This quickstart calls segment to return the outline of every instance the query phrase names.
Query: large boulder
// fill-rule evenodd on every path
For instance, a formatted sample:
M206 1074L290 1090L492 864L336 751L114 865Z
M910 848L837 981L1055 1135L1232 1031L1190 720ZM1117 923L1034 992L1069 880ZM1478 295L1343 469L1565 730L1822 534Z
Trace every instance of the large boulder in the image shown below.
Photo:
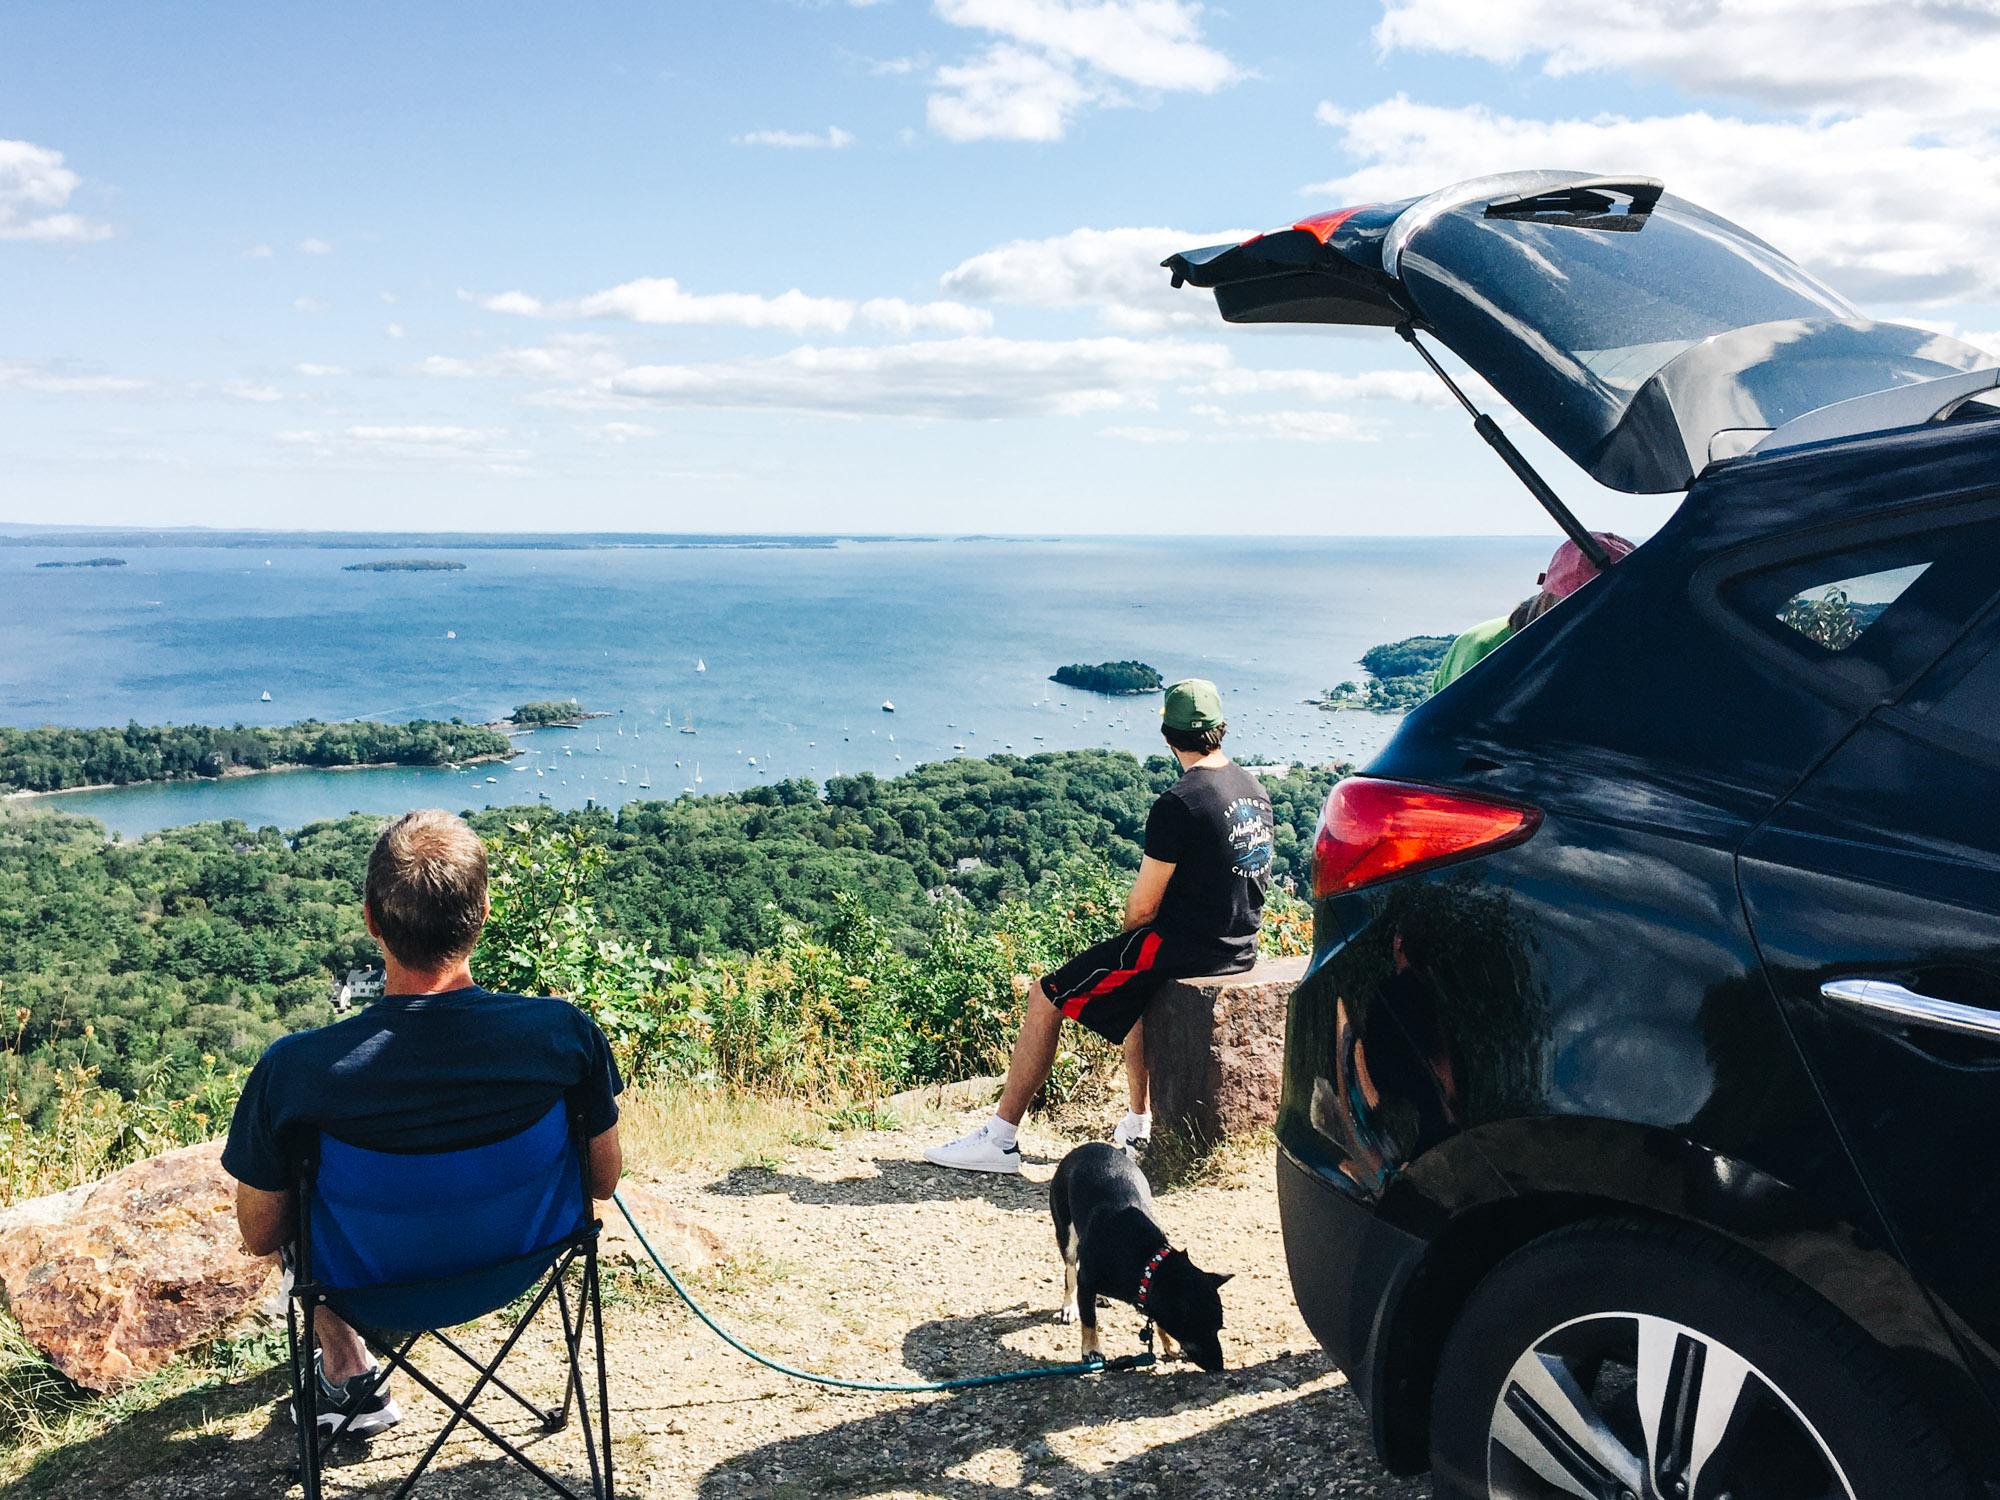
M87 1185L0 1211L0 1292L26 1336L68 1377L91 1390L108 1391L157 1370L178 1352L217 1336L274 1291L277 1257L252 1257L244 1250L234 1215L235 1182L220 1168L220 1141L166 1152Z
M1169 981L1145 1009L1143 1036L1156 1128L1171 1128L1205 1145L1275 1123L1281 1090L1284 1041L1290 995L1305 974L1306 958L1263 959L1250 971L1230 976Z

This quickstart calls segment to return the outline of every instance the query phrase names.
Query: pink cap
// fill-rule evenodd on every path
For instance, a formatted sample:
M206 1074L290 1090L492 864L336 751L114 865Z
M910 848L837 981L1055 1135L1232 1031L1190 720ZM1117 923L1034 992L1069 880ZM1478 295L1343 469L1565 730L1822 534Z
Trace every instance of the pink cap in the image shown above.
M1568 596L1596 576L1599 570L1585 557L1574 541L1566 540L1555 552L1547 569L1538 580L1544 591L1559 600ZM1603 548L1612 562L1616 562L1635 550L1633 543L1610 532L1592 532L1592 536Z

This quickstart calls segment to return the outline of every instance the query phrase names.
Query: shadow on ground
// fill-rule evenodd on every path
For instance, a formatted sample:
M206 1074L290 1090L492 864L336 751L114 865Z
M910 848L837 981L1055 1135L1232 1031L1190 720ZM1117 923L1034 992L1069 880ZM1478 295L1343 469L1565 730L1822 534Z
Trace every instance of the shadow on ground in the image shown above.
M1022 1494L1030 1483L1056 1496L1304 1496L1337 1479L1386 1495L1404 1493L1368 1453L1365 1417L1343 1386L1325 1386L1125 1456L1094 1457L1094 1450L1137 1443L1123 1428L1136 1419L1185 1414L1252 1390L1279 1394L1325 1375L1328 1367L1319 1355L1292 1355L1212 1376L1188 1366L981 1388L869 1415L827 1430L772 1443L714 1467L700 1481L703 1500L756 1496L761 1500L802 1500L808 1496L846 1500L900 1490L959 1500L990 1500ZM912 1339L946 1338L932 1326ZM988 1337L1009 1323L988 1319Z
M957 1202L981 1199L1005 1209L1039 1209L1047 1202L1047 1183L1015 1175L963 1172L897 1157L875 1157L877 1175L827 1181L755 1167L738 1167L703 1191L718 1196L788 1195L799 1204L839 1206L872 1206L926 1202ZM1047 1158L1025 1157L1028 1165L1053 1165Z

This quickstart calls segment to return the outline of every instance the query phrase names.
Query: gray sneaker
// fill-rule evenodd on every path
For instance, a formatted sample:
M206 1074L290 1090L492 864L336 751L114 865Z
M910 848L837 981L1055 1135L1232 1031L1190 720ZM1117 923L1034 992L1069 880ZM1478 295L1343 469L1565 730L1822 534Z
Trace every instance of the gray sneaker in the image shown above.
M1004 1174L1018 1174L1022 1170L1018 1143L999 1145L992 1138L986 1124L969 1134L948 1143L927 1148L923 1154L926 1162L960 1170Z
M342 1435L366 1439L400 1422L400 1411L390 1395L386 1381L371 1392L380 1366L375 1366L335 1386L323 1373L323 1356L315 1350L312 1375L318 1384L316 1419L320 1433L330 1433L352 1413L352 1418ZM299 1421L295 1402L288 1402L288 1412L294 1425Z

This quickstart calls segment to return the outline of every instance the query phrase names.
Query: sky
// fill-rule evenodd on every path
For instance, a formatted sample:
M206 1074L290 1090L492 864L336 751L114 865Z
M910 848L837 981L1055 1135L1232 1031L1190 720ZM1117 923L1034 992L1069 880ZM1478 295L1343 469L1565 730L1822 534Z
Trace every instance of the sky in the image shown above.
M371 529L1001 533L1511 534L1554 530L1389 331L1230 328L1199 290L1171 291L1159 259L1344 204L1409 197L1476 173L1539 166L1649 175L1766 237L1872 312L2000 345L2000 0L1344 0L1267 0L1239 8L1177 0L675 0L662 4L122 4L17 0L0 10L0 523ZM1673 501L1603 491L1527 431L1521 445L1591 525L1644 535Z

